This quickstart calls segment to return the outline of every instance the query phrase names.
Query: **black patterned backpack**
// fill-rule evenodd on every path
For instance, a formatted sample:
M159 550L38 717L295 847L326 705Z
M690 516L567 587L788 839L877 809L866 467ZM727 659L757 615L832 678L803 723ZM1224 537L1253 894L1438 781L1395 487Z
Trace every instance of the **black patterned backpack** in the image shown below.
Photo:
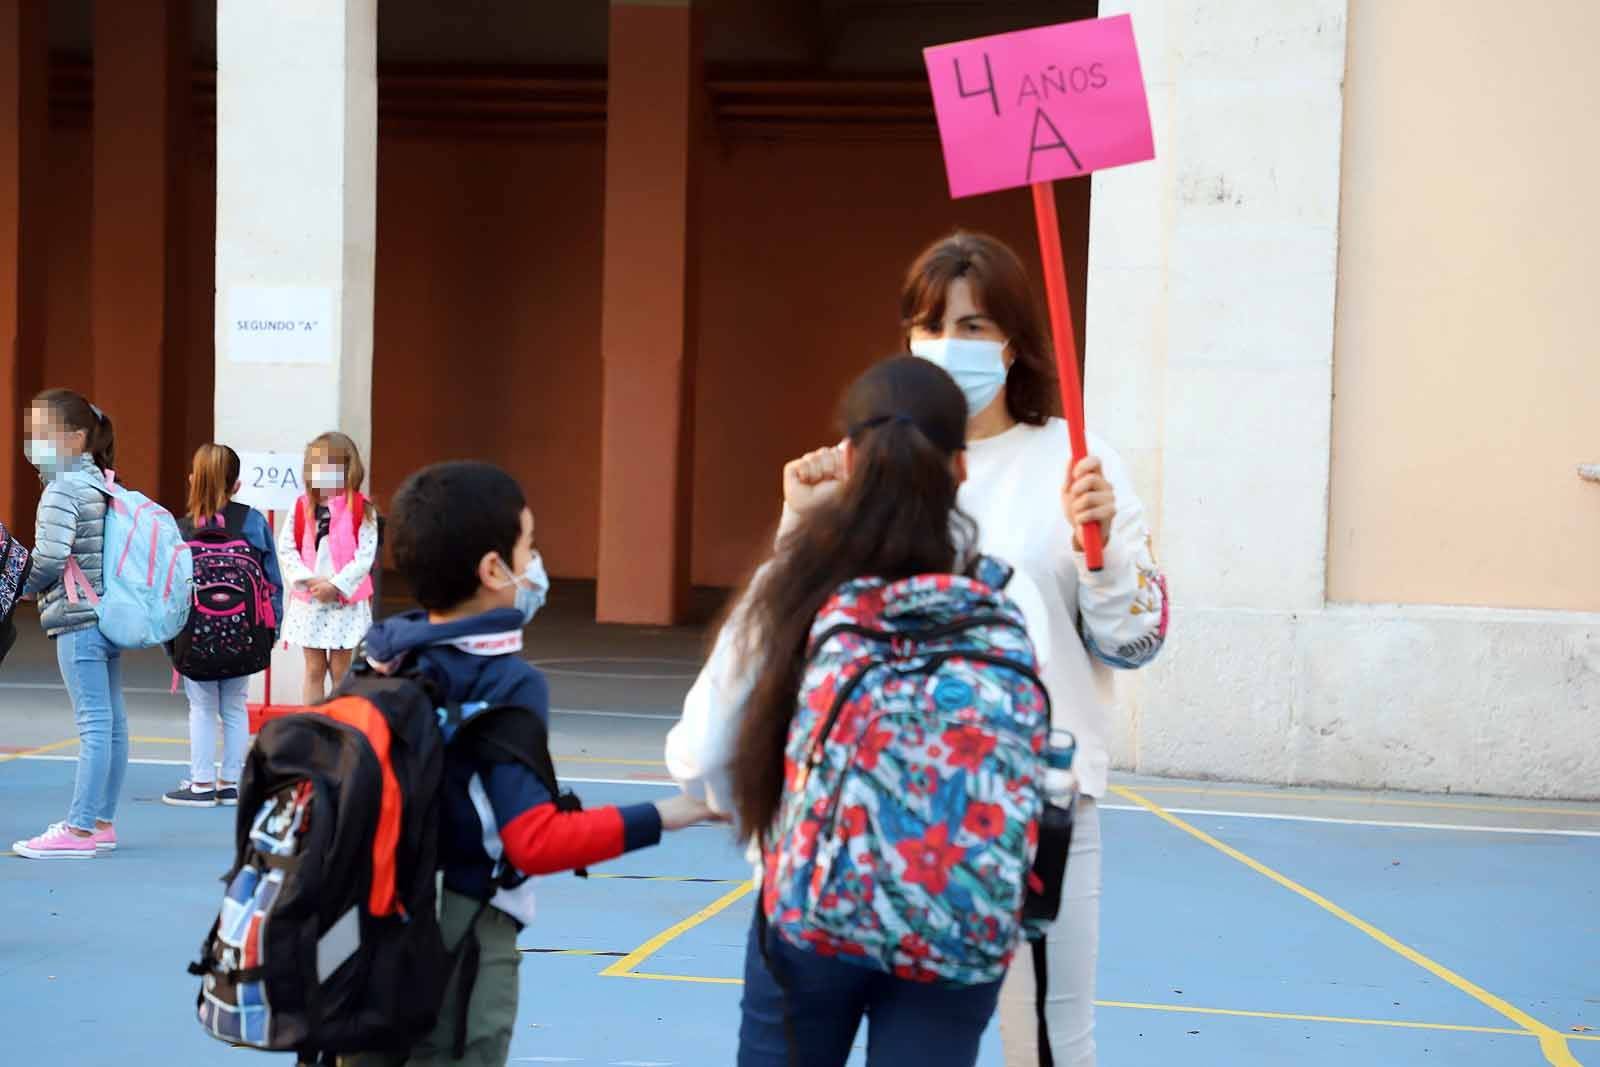
M251 676L269 666L277 625L273 604L273 589L267 578L259 551L247 542L242 530L251 510L243 504L231 501L214 523L196 528L186 518L179 527L189 546L193 563L193 597L186 626L167 647L177 674L200 682Z
M0 522L0 663L4 660L16 638L16 629L12 617L31 569L32 560L30 551L11 535L4 524Z

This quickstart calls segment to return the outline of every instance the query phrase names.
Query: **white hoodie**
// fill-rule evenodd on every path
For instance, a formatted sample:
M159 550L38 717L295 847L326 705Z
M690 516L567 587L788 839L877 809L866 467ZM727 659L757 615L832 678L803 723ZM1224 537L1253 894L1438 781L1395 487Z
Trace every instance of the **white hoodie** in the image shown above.
M1052 701L1054 726L1071 730L1077 738L1076 768L1083 793L1097 798L1105 792L1109 762L1107 741L1113 704L1111 667L1133 669L1155 658L1168 628L1165 582L1156 565L1143 510L1118 456L1091 434L1090 452L1100 457L1116 496L1118 513L1100 573L1089 572L1062 509L1061 492L1070 464L1070 442L1065 421L1054 418L1045 427L1018 425L996 437L968 443L968 477L960 491L958 506L979 523L979 550L1018 569L1006 591L1024 612ZM745 612L741 604L718 635L712 654L685 700L683 716L668 735L665 758L669 771L688 794L704 799L715 811L729 812L729 765L739 717L761 664L737 658Z

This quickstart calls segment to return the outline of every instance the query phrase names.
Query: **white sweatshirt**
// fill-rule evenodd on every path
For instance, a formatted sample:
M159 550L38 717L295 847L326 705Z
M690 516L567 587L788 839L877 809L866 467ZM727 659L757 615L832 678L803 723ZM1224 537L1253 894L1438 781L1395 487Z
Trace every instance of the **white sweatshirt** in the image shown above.
M1152 661L1164 642L1168 618L1165 581L1157 566L1144 510L1119 456L1093 434L1088 435L1089 452L1102 460L1105 476L1115 492L1117 514L1100 573L1089 572L1082 554L1073 549L1073 530L1063 511L1061 492L1069 473L1071 450L1067 423L1058 418L1041 427L1019 424L996 437L968 442L968 478L959 493L959 506L980 524L979 550L1004 560L1030 576L1042 593L1049 616L1051 643L1042 674L1052 699L1053 725L1071 730L1077 738L1075 765L1084 794L1098 798L1106 790L1109 761L1108 741L1114 704L1111 668L1134 669Z
M968 443L968 479L959 493L959 506L980 525L978 549L1018 569L1006 591L1024 612L1052 700L1054 725L1074 731L1078 745L1076 765L1084 794L1099 797L1105 790L1109 760L1107 745L1112 704L1110 665L1131 669L1151 660L1160 649L1166 628L1165 585L1155 565L1142 508L1115 453L1091 435L1090 451L1101 458L1117 498L1118 516L1101 573L1091 574L1072 546L1072 531L1061 508L1061 491L1071 459L1066 424L1057 418L1044 428L1019 425L998 437ZM703 799L716 811L729 813L729 764L743 707L761 665L738 657L744 614L742 606L732 613L685 701L683 716L668 735L665 758L670 773L688 793ZM1089 642L1078 635L1081 618Z

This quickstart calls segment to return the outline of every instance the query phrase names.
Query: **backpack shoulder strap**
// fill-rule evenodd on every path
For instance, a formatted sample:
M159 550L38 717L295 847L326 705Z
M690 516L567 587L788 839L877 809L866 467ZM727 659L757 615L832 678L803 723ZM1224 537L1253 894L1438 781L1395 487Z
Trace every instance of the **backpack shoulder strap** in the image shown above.
M225 529L232 533L242 534L251 510L248 506L236 501L230 501L225 507L222 513L223 524Z
M560 798L561 792L549 748L548 730L539 716L525 708L507 705L488 708L467 717L455 731L451 741L451 746L483 762L496 763L515 762L527 767L554 798Z
M296 499L293 521L294 525L295 547L298 552L303 543L307 520L306 496L302 495Z

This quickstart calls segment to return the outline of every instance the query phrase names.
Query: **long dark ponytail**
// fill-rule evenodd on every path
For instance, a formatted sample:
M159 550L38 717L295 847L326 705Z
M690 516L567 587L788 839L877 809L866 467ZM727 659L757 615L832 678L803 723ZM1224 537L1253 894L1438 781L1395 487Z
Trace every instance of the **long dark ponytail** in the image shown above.
M838 491L810 511L780 545L776 558L754 578L739 608L744 647L738 653L763 666L743 712L732 763L732 798L742 839L764 832L776 818L783 787L783 754L799 688L809 632L816 613L842 583L868 575L893 580L958 569L976 539L976 524L958 511L955 455L964 449L967 408L962 392L942 369L922 359L899 357L874 365L849 388L840 408L840 421L851 445L851 471Z
M69 430L84 430L86 443L85 450L102 470L115 470L115 434L111 419L80 394L64 388L56 388L43 391L34 397L30 406L47 410Z

